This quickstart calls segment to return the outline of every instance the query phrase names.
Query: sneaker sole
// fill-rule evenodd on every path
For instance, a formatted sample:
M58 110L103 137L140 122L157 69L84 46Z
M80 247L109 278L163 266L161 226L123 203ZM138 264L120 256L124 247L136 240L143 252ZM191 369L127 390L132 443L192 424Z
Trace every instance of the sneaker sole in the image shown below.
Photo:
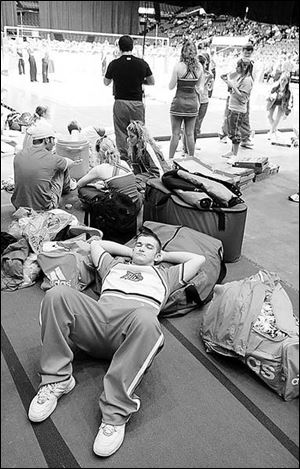
M116 448L115 448L111 451L108 453L104 454L100 452L97 452L95 446L94 444L93 446L93 451L97 456L104 457L108 457L115 453L121 446L124 440L124 437L119 443Z
M28 417L30 421L35 422L41 422L48 418L53 412L55 409L57 405L57 403L59 399L53 402L54 404L52 408L45 414L41 417L39 417L39 418L34 415L30 415L30 409L29 407ZM70 393L74 388L76 384L76 382L73 376L72 375L72 380L69 387L66 389L60 397L62 397L62 395Z

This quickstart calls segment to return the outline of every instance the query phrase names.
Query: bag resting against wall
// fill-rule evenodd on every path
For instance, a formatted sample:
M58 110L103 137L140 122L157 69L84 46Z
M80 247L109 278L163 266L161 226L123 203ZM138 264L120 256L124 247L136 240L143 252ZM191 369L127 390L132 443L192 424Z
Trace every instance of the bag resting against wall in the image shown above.
M187 227L177 226L154 222L148 221L143 223L143 227L155 232L161 241L163 250L168 251L187 251L206 256L206 261L200 270L188 284L178 289L170 295L166 304L160 315L163 316L177 316L184 315L196 308L201 306L207 303L211 300L214 286L222 281L226 274L226 267L222 259L223 249L220 241L210 236ZM134 245L135 237L126 244L131 247ZM164 262L163 265L169 266L173 264Z
M147 181L144 204L143 220L156 221L162 223L186 226L198 231L209 235L222 241L224 250L224 262L235 262L240 258L246 220L247 210L247 206L243 203L234 206L230 208L210 208L206 209L190 205L166 188L159 178L154 178Z
M226 356L234 357L240 360L254 372L271 388L287 401L299 396L299 321L293 313L293 309L290 299L281 285L277 274L266 271L259 271L256 275L242 280L226 283L215 287L212 300L201 316L200 335L204 342L207 352L213 352Z

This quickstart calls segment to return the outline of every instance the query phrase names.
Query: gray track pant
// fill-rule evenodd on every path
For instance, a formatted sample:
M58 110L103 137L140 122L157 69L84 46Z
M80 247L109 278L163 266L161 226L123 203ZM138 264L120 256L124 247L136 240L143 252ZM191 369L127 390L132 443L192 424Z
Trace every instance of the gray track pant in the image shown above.
M114 101L113 113L114 129L115 131L116 145L120 153L121 157L126 160L128 159L127 130L126 130L131 120L137 120L145 122L145 109L142 101L122 100L118 99Z
M164 339L156 313L148 306L137 307L137 302L125 311L126 302L119 300L106 300L98 302L86 295L70 287L64 286L55 286L46 292L41 308L41 327L42 349L40 364L41 386L48 383L59 382L69 378L72 373L72 363L74 355L74 345L78 347L96 358L111 359L111 363L103 381L103 391L100 396L99 404L104 422L115 425L120 425L126 422L132 413L137 411L140 406L140 399L133 393L145 372L163 345Z

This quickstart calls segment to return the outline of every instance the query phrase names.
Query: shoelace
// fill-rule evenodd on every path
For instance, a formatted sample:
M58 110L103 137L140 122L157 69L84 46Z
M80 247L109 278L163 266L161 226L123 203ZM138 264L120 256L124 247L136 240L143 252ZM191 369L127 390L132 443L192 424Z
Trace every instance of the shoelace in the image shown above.
M103 434L108 437L113 435L113 434L116 430L114 426L112 425L106 424L102 424L101 426L103 430Z
M38 392L37 402L40 404L44 404L46 401L47 400L51 399L50 398L51 393L55 393L54 392L56 385L56 383L50 383L50 384L43 386Z

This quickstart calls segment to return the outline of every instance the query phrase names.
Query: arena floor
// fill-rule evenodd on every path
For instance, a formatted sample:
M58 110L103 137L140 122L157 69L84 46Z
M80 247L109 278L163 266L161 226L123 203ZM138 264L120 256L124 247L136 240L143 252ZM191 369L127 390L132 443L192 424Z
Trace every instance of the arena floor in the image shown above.
M109 468L126 467L156 468L161 467L210 468L297 468L299 461L299 399L286 403L250 371L235 361L206 354L199 333L200 309L182 317L163 320L162 325L166 340L166 344L137 390L142 402L141 410L128 422L124 443L118 452L108 459L99 459L92 453L92 445L100 420L97 402L107 364L82 355L74 363L74 376L78 384L71 395L62 398L51 418L41 424L31 424L27 418L27 410L39 382L37 373L40 345L38 313L43 293L38 284L23 290L1 293L2 330L1 383L2 432L1 467L105 467ZM279 172L249 186L243 191L243 198L248 208L241 258L237 262L226 264L227 274L224 282L245 278L263 269L277 272L292 302L295 314L299 317L299 205L288 200L288 196L299 189L299 149L271 145L265 134L267 123L261 100L265 91L261 89L252 105L252 125L257 132L253 150L240 150L245 154L268 156L270 162L280 165ZM97 123L111 128L112 103L111 88L105 88L97 79L93 89L75 84L71 87L61 83L30 83L27 76L12 75L5 85L8 89L6 103L19 110L32 112L37 104L50 104L52 111L52 117L59 132L64 132L69 121L76 118L83 126ZM153 136L162 137L161 146L166 156L168 152L168 140L162 138L170 136L169 113L170 96L161 91L156 97L154 86L146 95L147 124ZM221 161L221 155L228 148L215 137L205 137L197 140L202 149L195 152L203 162L214 164ZM216 87L203 128L203 133L214 134L218 132L225 102L219 95L222 91ZM1 190L1 231L6 230L14 210L10 202L10 194ZM78 204L77 190L62 200L61 208L65 208L66 203L72 203L71 211L83 222L83 213ZM1 179L12 176L13 156L1 157ZM292 129L298 121L298 111L282 123L281 129Z

